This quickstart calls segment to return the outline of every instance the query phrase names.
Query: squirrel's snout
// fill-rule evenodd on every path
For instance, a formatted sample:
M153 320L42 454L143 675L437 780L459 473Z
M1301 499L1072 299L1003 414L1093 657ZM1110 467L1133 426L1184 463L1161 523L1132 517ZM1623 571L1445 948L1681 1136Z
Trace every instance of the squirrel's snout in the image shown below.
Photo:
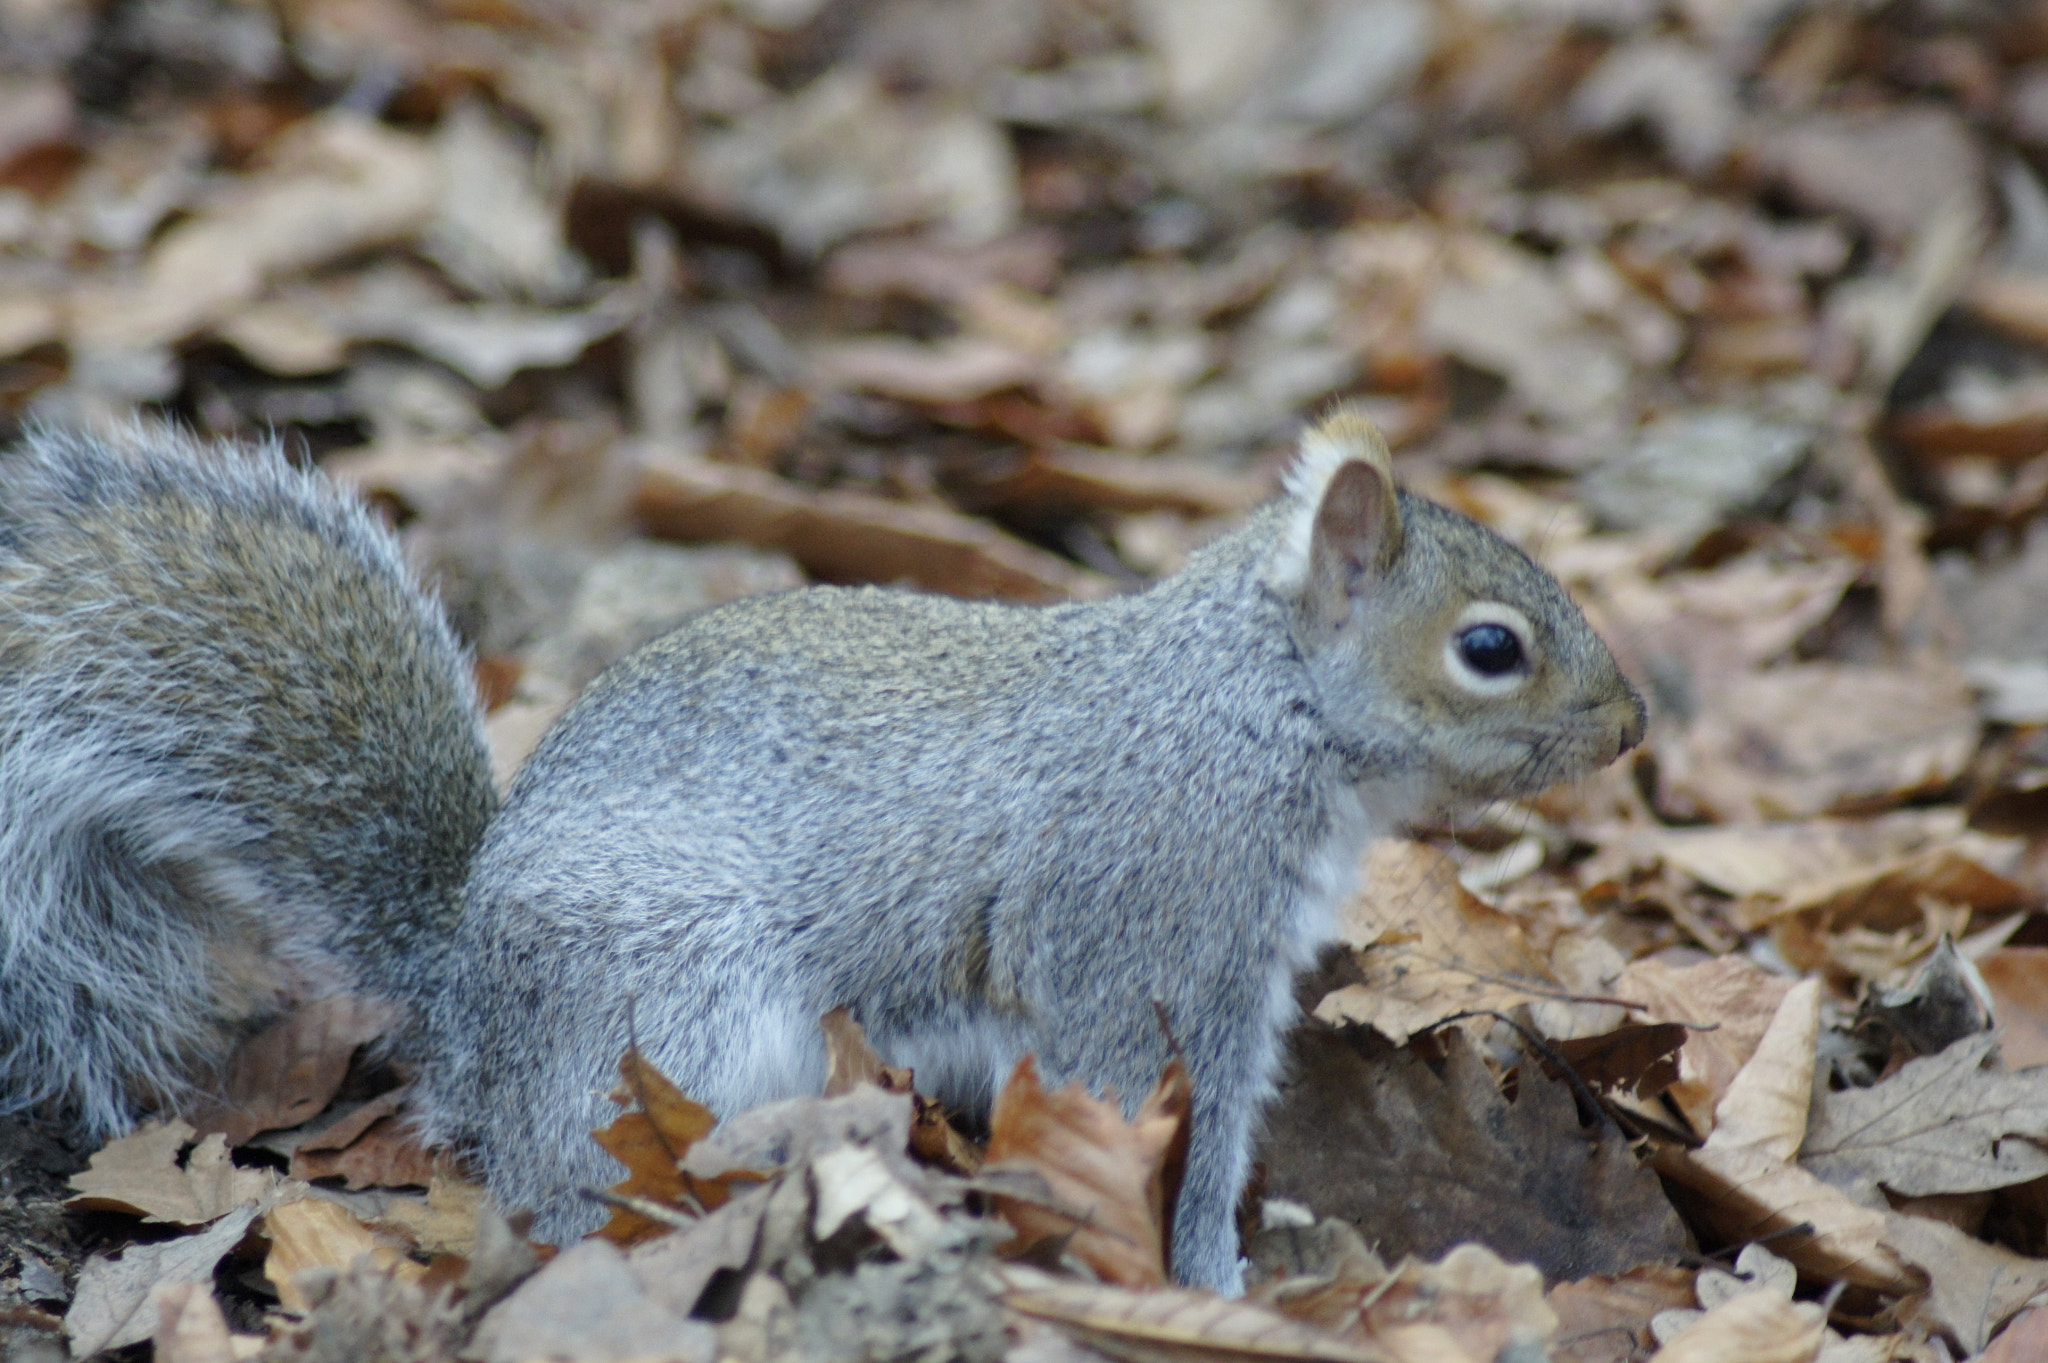
M1622 726L1619 738L1619 745L1614 755L1616 760L1638 746L1645 737L1647 722L1647 710L1640 696L1631 688L1626 697L1629 713Z

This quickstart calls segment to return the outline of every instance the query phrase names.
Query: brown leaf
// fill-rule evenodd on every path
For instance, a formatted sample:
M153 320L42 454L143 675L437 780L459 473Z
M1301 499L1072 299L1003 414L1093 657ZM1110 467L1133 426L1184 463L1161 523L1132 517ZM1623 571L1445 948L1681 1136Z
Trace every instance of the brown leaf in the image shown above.
M1447 1032L1441 1075L1411 1048L1374 1053L1335 1029L1306 1024L1293 1032L1281 1094L1269 1109L1257 1157L1266 1168L1265 1193L1350 1222L1383 1254L1431 1257L1469 1240L1563 1278L1620 1271L1679 1252L1685 1236L1654 1175L1639 1165L1626 1140L1613 1128L1585 1130L1569 1088L1524 1065L1515 1102L1509 1102L1461 1032Z
M1997 1328L2048 1288L2048 1260L2032 1259L1975 1238L1943 1222L1896 1212L1887 1212L1886 1240L1902 1257L1925 1273L1930 1282L1925 1296L1901 1306L1901 1321L1952 1335L1969 1355L1979 1352Z
M310 1268L346 1269L364 1255L378 1268L408 1282L417 1282L426 1270L338 1204L319 1196L307 1196L272 1207L264 1216L264 1232L271 1244L262 1270L287 1310L302 1313L310 1306L296 1279Z
M201 1139L182 1163L177 1158L196 1133L183 1122L149 1125L132 1135L114 1140L92 1156L87 1169L70 1178L75 1194L66 1204L75 1208L117 1210L141 1215L145 1221L195 1225L210 1221L238 1208L258 1203L277 1186L278 1176L271 1170L238 1168L230 1159L225 1140L217 1133Z
M1943 789L1958 777L1977 746L1980 724L1968 683L1951 663L1913 669L1866 667L1815 661L1736 678L1713 695L1681 743L1659 747L1664 799L1675 807L1695 807L1721 821L1795 818L1831 812L1859 812L1884 808Z
M291 1153L289 1171L295 1177L311 1180L338 1177L351 1189L375 1186L426 1186L438 1179L461 1179L463 1169L455 1152L423 1146L409 1124L398 1116L379 1116L344 1146L304 1143Z
M1704 1136L1713 1130L1714 1113L1729 1085L1754 1052L1791 983L1736 955L1679 968L1652 957L1630 963L1612 989L1616 996L1640 1004L1648 1017L1688 1026L1688 1034L1679 1054L1679 1078L1665 1096L1679 1106L1696 1133Z
M1790 989L1753 1054L1731 1083L1715 1113L1715 1129L1704 1145L1690 1152L1671 1145L1658 1150L1653 1161L1658 1172L1706 1195L1702 1216L1729 1239L1747 1241L1771 1237L1772 1248L1809 1275L1842 1279L1891 1292L1911 1292L1921 1285L1920 1276L1886 1243L1884 1216L1859 1204L1791 1162L1806 1132L1819 1024L1819 985L1809 978Z
M1674 1265L1648 1264L1616 1276L1598 1275L1557 1284L1546 1296L1559 1322L1550 1353L1556 1363L1633 1363L1650 1346L1650 1320L1663 1311L1692 1307L1694 1271Z
M1995 1017L2000 1030L2001 1053L2009 1066L2017 1070L2048 1063L2048 947L2003 947L1974 963L1992 996Z
M982 337L958 336L932 345L890 337L865 337L838 341L819 349L815 357L824 379L832 385L857 388L907 400L939 403L967 401L1031 383L1041 373L1041 359L1029 352Z
M1508 1010L1534 1000L1568 996L1513 919L1479 900L1459 883L1455 866L1443 852L1421 843L1387 841L1374 844L1367 856L1362 887L1341 909L1341 932L1358 955L1365 982L1336 989L1317 1005L1314 1016L1323 1021L1365 1023L1398 1044L1459 1012Z
M1898 1071L1873 1086L1824 1093L1800 1151L1803 1166L1870 1205L1879 1205L1878 1186L1908 1197L1973 1192L2006 1187L2048 1174L2048 1152L2035 1142L2048 1132L2048 1069L2017 1074L1985 1067L1997 1039L1987 1032L1956 1041L1937 1054L1907 1061Z
M649 450L644 454L634 508L642 524L653 533L687 541L738 540L790 553L812 576L828 582L912 582L925 589L963 597L1045 601L1106 595L1105 581L1056 557L1003 534L985 523L936 506L901 503L854 491L808 489L761 470L718 464L672 452Z
M472 1257L475 1253L481 1218L490 1196L481 1184L438 1178L431 1181L425 1198L393 1197L386 1201L381 1214L371 1226L374 1230L400 1232L416 1250L431 1255Z
M262 1346L262 1337L244 1337L240 1342L246 1350L238 1355L237 1346L209 1284L198 1282L181 1282L165 1288L156 1296L159 1320L153 1339L153 1358L159 1363L238 1363L238 1359L251 1356L246 1346Z
M1712 1308L1651 1357L1651 1363L1810 1363L1818 1354L1826 1335L1826 1311L1814 1303L1796 1303L1767 1291L1755 1291L1736 1296Z
M203 212L176 225L155 242L139 279L82 291L75 302L70 337L82 349L139 349L178 341L256 298L271 278L408 234L424 223L436 195L436 157L425 144L355 113L338 111L299 123L285 135L267 172L243 177Z
M1680 1079L1678 1055L1690 1033L1688 1027L1675 1023L1628 1024L1604 1035L1551 1041L1551 1045L1583 1081L1600 1090L1619 1090L1645 1100L1656 1097ZM1543 1062L1546 1074L1556 1077L1547 1059Z
M869 1083L890 1092L913 1092L914 1074L907 1068L888 1066L867 1040L864 1030L846 1007L840 1006L825 1014L821 1021L827 1048L828 1072L822 1095L829 1098L848 1092L858 1084Z
M1291 1320L1263 1307L1187 1290L1162 1288L1140 1292L1113 1285L1067 1282L1011 1271L1012 1288L1002 1298L1005 1306L1021 1315L1054 1323L1080 1341L1125 1363L1236 1363L1257 1360L1312 1360L1318 1363L1407 1363L1403 1355L1373 1344L1354 1343ZM1459 1350L1438 1356L1446 1363L1477 1363L1476 1357Z
M678 1163L689 1149L717 1126L714 1114L688 1098L634 1047L628 1047L618 1066L623 1082L611 1097L622 1105L637 1104L639 1110L625 1112L593 1137L628 1169L628 1176L611 1189L621 1196L649 1199L673 1208L707 1212L723 1204L742 1185L760 1181L765 1175L736 1169L712 1178L697 1178L683 1172ZM596 1234L624 1248L667 1231L670 1227L622 1207L612 1207L610 1220Z
M1177 1189L1167 1187L1169 1160L1184 1140L1191 1094L1185 1067L1176 1058L1129 1123L1112 1095L1093 1099L1078 1082L1048 1094L1040 1084L1034 1058L1025 1056L997 1097L991 1117L987 1166L1028 1170L1044 1177L1051 1194L1051 1208L998 1195L997 1209L1016 1231L1015 1245L1027 1246L1046 1239L1066 1240L1067 1249L1106 1281L1133 1286L1159 1286L1167 1283L1168 1202Z
M353 994L336 994L316 999L286 1015L239 1046L230 1060L217 1100L188 1115L197 1131L222 1131L231 1147L242 1145L259 1132L299 1126L324 1110L338 1092L353 1057L361 1047L387 1034L399 1019L396 1008L385 1000Z
M1264 479L1218 472L1210 462L1160 456L1144 457L1104 450L1067 446L1032 450L1021 462L993 477L960 489L961 501L972 508L1034 513L1104 512L1128 514L1163 511L1204 518L1247 511L1273 492Z
M227 1214L203 1230L176 1239L129 1247L117 1260L95 1254L82 1269L63 1325L75 1357L84 1358L152 1338L160 1323L155 1301L167 1290L182 1283L210 1284L217 1264L245 1238L258 1210L249 1204Z

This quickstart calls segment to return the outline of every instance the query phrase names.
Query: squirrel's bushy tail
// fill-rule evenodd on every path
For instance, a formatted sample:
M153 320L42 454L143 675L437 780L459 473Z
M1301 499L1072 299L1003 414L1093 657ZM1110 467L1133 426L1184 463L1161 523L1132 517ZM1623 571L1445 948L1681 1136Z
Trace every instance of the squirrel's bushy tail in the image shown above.
M347 496L269 451L221 451L141 428L114 442L42 433L0 459L0 1111L37 1107L100 1136L214 1075L237 1040L290 1003L340 988L364 987L406 1002L420 999L438 973L437 955L457 911L468 858L493 808L467 662L438 611L410 580L390 536Z

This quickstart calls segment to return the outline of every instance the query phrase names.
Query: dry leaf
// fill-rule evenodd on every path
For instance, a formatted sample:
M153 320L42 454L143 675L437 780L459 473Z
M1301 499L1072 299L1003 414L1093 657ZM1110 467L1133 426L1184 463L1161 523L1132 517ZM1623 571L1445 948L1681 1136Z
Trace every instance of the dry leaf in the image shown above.
M435 1177L430 1184L425 1198L393 1197L385 1202L382 1215L371 1226L378 1231L392 1230L403 1234L415 1249L430 1256L455 1255L467 1258L474 1256L481 1215L491 1202L483 1185Z
M485 1315L466 1354L490 1363L522 1363L537 1358L604 1359L646 1358L671 1363L710 1363L717 1353L717 1336L709 1324L681 1319L648 1298L616 1245L595 1237L569 1247Z
M1968 1235L1940 1221L1890 1211L1887 1215L1887 1243L1926 1274L1930 1282L1925 1296L1901 1307L1901 1321L1952 1335L1966 1354L1977 1354L2000 1325L2048 1289L2048 1260L2030 1259Z
M1317 1005L1314 1015L1321 1021L1365 1023L1397 1044L1459 1012L1506 1011L1533 1000L1568 997L1513 919L1483 903L1460 884L1455 866L1442 851L1419 843L1384 841L1371 846L1363 869L1361 889L1340 909L1340 932L1357 953L1365 982L1334 990Z
M1652 1099L1670 1088L1680 1077L1678 1055L1691 1031L1678 1023L1629 1024L1601 1035L1551 1041L1551 1047L1582 1081L1602 1091L1622 1091L1640 1100ZM1542 1061L1546 1074L1558 1077L1547 1058Z
M424 144L351 111L337 109L299 123L278 145L269 172L247 177L207 211L175 226L154 244L141 277L131 284L93 287L75 298L70 334L74 344L84 349L133 351L177 341L253 300L273 276L308 268L374 244L399 238L424 224L436 198L436 157Z
M1884 1218L1791 1163L1805 1134L1813 1081L1819 1018L1819 983L1807 979L1789 990L1751 1058L1736 1076L1716 1110L1714 1132L1698 1150L1662 1147L1653 1160L1658 1171L1706 1195L1708 1219L1731 1239L1750 1242L1770 1235L1773 1248L1808 1274L1854 1282L1892 1292L1909 1292L1921 1285L1919 1276L1886 1244ZM1811 1233L1790 1233L1804 1223Z
M277 1186L278 1176L271 1170L238 1168L230 1159L225 1140L217 1133L200 1140L181 1165L177 1156L194 1137L194 1129L182 1122L149 1125L132 1135L114 1140L92 1156L88 1168L69 1180L76 1194L66 1205L84 1209L108 1209L140 1214L145 1221L197 1225L262 1200Z
M1546 1298L1559 1319L1550 1354L1557 1363L1632 1363L1649 1348L1651 1319L1667 1310L1689 1308L1694 1301L1692 1269L1652 1263L1615 1276L1599 1275L1555 1285Z
M271 1244L262 1269L286 1310L304 1314L310 1304L298 1283L299 1274L314 1268L346 1269L366 1255L375 1268L416 1283L425 1270L336 1203L314 1195L276 1204L264 1214L264 1231Z
M1050 1191L1051 1207L998 1196L997 1209L1016 1231L1016 1244L1026 1246L1045 1239L1064 1241L1069 1251L1107 1281L1132 1286L1159 1286L1167 1282L1167 1209L1178 1188L1167 1187L1169 1161L1185 1143L1191 1090L1184 1066L1176 1058L1129 1123L1111 1094L1095 1100L1076 1082L1049 1094L1040 1085L1034 1058L1026 1056L997 1096L990 1122L987 1169L1023 1169L1043 1176Z
M1353 1337L1379 1340L1405 1359L1414 1353L1409 1343L1425 1339L1417 1327L1434 1327L1454 1342L1464 1356L1481 1360L1544 1354L1559 1322L1544 1297L1542 1272L1528 1263L1508 1263L1481 1245L1467 1244L1455 1247L1435 1263L1402 1262L1389 1283L1374 1294Z
M1095 576L991 528L988 524L935 506L899 503L851 490L815 491L759 470L717 464L671 452L648 450L643 455L635 510L643 525L655 533L687 541L738 540L790 553L813 577L830 582L910 582L926 589L966 597L1045 601L1105 595L1105 584Z
M628 1176L611 1190L621 1196L648 1199L672 1208L701 1212L717 1208L732 1196L737 1186L760 1181L765 1175L735 1168L710 1178L692 1177L679 1166L684 1156L718 1124L712 1113L686 1096L634 1047L628 1047L619 1064L622 1083L611 1097L622 1105L637 1105L638 1111L626 1111L593 1137L628 1169ZM665 1232L669 1226L615 1205L609 1221L596 1234L620 1246L629 1246Z
M2019 1069L2048 1064L2048 947L2003 947L1974 962L1992 997L1994 1018L1998 1026L2001 1054L2009 1067Z
M1266 1169L1265 1193L1352 1223L1381 1254L1432 1257L1463 1241L1476 1241L1560 1278L1619 1271L1679 1252L1685 1235L1655 1176L1641 1166L1621 1133L1610 1126L1584 1129L1569 1087L1523 1066L1516 1100L1510 1104L1463 1033L1448 1032L1441 1066L1426 1063L1413 1047L1388 1054L1360 1054L1346 1034L1309 1024L1290 1036L1289 1063L1256 1156Z
M1665 1093L1683 1112L1697 1134L1704 1136L1713 1131L1713 1114L1734 1077L1750 1059L1791 983L1736 955L1681 968L1653 958L1631 962L1610 992L1641 1005L1648 1017L1684 1024L1690 1029L1679 1054L1679 1078Z
M1826 1092L1804 1140L1799 1159L1806 1168L1870 1206L1883 1206L1878 1187L1906 1196L1964 1193L2004 1187L2048 1174L2048 1150L2036 1143L2048 1138L2048 1070L2015 1074L1985 1067L1998 1042L1990 1033L1956 1041L1935 1055L1915 1058L1873 1087Z
M339 1177L347 1188L411 1186L428 1186L437 1179L461 1178L461 1162L452 1151L424 1147L411 1125L397 1115L378 1116L352 1138L323 1136L300 1144L291 1153L289 1171L293 1177L311 1180Z
M82 1268L64 1326L75 1356L81 1358L152 1338L161 1321L155 1304L163 1291L185 1282L210 1285L217 1262L244 1239L257 1215L256 1206L244 1206L223 1216L205 1230L175 1239L130 1247L117 1259L95 1254Z
M843 1005L825 1014L820 1025L825 1035L828 1061L826 1081L822 1093L825 1097L838 1097L865 1082L892 1092L911 1092L915 1075L908 1069L888 1066L868 1042L864 1030Z
M1652 1356L1651 1363L1809 1363L1817 1357L1826 1334L1826 1310L1813 1303L1795 1303L1769 1291L1753 1291L1731 1298L1705 1312L1698 1320Z
M387 1001L351 993L321 997L294 1010L236 1048L219 1091L219 1101L187 1114L198 1132L223 1132L230 1147L243 1145L259 1132L298 1126L320 1113L336 1095L358 1048L385 1035L398 1021L397 1009Z
M1931 665L1912 670L1808 662L1735 679L1712 695L1681 744L1660 746L1664 799L1676 808L1695 807L1721 821L1795 818L1826 813L1876 810L1941 790L1957 779L1978 744L1980 721L1967 681L1951 664Z
M2016 1316L2001 1334L1997 1335L1979 1358L1978 1363L2036 1363L2048 1355L2048 1307L2034 1307Z
M1116 1286L1067 1282L1011 1269L1003 1304L1021 1315L1054 1323L1080 1341L1124 1363L1199 1363L1250 1363L1254 1360L1325 1363L1409 1363L1405 1355L1371 1344L1354 1343L1298 1323L1265 1308L1192 1291L1163 1288L1140 1292ZM1478 1363L1477 1357L1455 1350L1439 1356L1441 1363Z
M238 1363L255 1357L266 1342L262 1336L233 1336L209 1283L187 1282L165 1287L155 1298L160 1317L152 1342L154 1363Z
M1142 457L1111 451L1068 446L1031 450L1022 462L985 481L973 483L963 490L962 500L976 507L1034 514L1090 512L1134 514L1165 511L1192 517L1211 517L1245 512L1269 496L1272 490L1263 479L1222 473L1206 462L1160 456Z

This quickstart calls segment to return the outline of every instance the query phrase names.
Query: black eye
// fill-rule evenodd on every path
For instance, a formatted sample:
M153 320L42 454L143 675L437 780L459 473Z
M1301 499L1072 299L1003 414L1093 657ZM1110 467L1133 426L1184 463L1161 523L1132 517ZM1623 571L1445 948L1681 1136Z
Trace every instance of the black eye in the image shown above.
M1521 643L1514 632L1500 624L1482 623L1471 626L1459 633L1456 640L1460 658L1477 673L1486 677L1500 677L1518 669L1523 665L1524 657Z

